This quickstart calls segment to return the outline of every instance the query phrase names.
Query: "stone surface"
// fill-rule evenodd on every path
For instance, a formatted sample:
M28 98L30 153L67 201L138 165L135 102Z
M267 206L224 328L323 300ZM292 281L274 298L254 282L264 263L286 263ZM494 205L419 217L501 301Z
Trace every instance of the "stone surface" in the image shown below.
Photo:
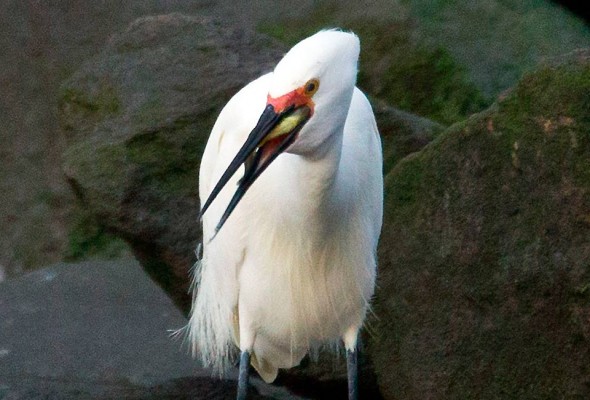
M264 36L238 32L219 32L219 26L210 20L175 14L141 19L133 23L126 32L114 37L104 52L85 65L63 85L60 106L61 122L68 140L68 148L64 154L66 174L83 207L107 229L126 240L145 269L166 291L185 314L190 310L189 284L194 248L200 239L197 190L198 165L205 141L219 109L235 91L276 62L284 48ZM392 165L407 154L424 146L441 130L442 126L377 102L375 108L384 139L384 147L388 165ZM312 383L306 380L312 375L329 387L343 387L346 376L342 358L335 360L332 355L324 354L319 363L313 362L285 377L285 384L304 388ZM367 382L374 382L367 370ZM317 395L317 390L305 392Z
M108 2L97 7L74 7L68 2L53 3L8 1L0 20L0 46L11 50L1 57L0 79L5 90L0 109L0 119L5 123L0 174L0 222L5 233L0 238L0 269L11 273L61 257L67 236L76 240L82 235L65 222L73 201L61 181L61 151L66 145L65 166L69 181L89 216L77 225L88 226L100 252L105 233L115 234L130 242L146 270L165 288L185 314L189 307L186 291L193 247L198 239L196 178L202 146L220 106L245 82L261 72L248 71L260 55L269 69L286 46L232 26L259 28L289 42L327 25L359 28L364 48L360 79L364 88L396 105L451 123L482 107L481 95L497 95L540 59L588 42L589 29L544 1L520 3L476 1L466 6L445 2L432 9L428 2L391 3L325 2L257 2L242 10L231 1L187 5L182 2ZM385 370L432 356L417 340L404 342L405 353L395 353L393 363L385 345L377 364L382 386L388 394L401 392L416 398L441 393L439 384L449 377L449 394L473 383L473 373L452 365L430 377L421 388L410 386L424 377L425 371L403 376L407 369ZM430 262L429 251L439 249L447 265L460 237L477 238L479 222L472 226L462 220L441 233L439 225L417 218L423 229L415 239L412 221L405 217L406 226L392 233L386 221L385 260L383 276L387 280L394 254L407 244L414 257ZM414 152L439 135L442 126L373 102L384 138L386 172L408 153ZM539 262L526 232L520 236L506 236L505 249L474 247L468 239L460 257L485 257L476 265L477 277L497 251L506 257L501 265L511 267L519 260L532 265ZM454 168L445 167L449 187L468 192L464 205L451 194L447 203L455 206L455 218L460 218L457 203L466 210L481 202L480 217L501 220L495 200L503 201L486 190L478 195L479 181L461 189L455 181ZM488 346L487 339L466 349L483 359L479 380L506 393L522 386L520 379L502 385L488 378L507 364L491 367L502 350ZM394 332L393 341L419 331L416 338L436 339L427 330L445 316L424 314L421 308L412 332L389 325L390 309L382 332ZM205 18L176 15L142 18L123 32L112 37L103 51L103 42L139 14L165 12L171 9L193 12L202 10L220 17L221 24ZM500 153L484 152L495 143L483 142L481 152L489 157L509 157L517 172L523 162L522 142L516 140ZM532 192L531 183L559 171L562 165L553 161L545 169L520 171L523 193ZM547 214L518 206L515 214L523 226L540 227ZM469 312L487 322L492 312L480 304L486 288L482 283ZM57 136L56 83L77 69L59 91L60 118L67 143ZM550 132L568 125L569 115L534 122ZM540 180L557 201L581 194ZM463 174L490 172L473 160L467 160ZM407 165L427 157L445 159L427 150L402 162ZM530 250L512 253L513 239L531 244ZM446 150L446 133L427 148ZM481 115L454 127L454 133L483 119ZM575 321L585 321L585 308L567 315ZM520 198L514 183L506 185L512 200ZM456 143L458 163L469 143ZM464 309L446 308L460 322ZM539 353L552 358L552 348L539 345ZM83 239L76 257L89 256ZM558 382L544 392L548 398L560 387ZM396 218L408 208L386 213L387 218ZM413 289L402 279L401 296ZM415 182L404 176L396 188ZM524 305L543 307L545 303L530 301ZM334 378L319 367L318 376ZM380 344L380 328L371 330ZM494 121L484 128L496 132ZM493 343L504 344L509 340L501 337ZM530 339L531 327L520 340ZM428 240L429 229L439 235ZM201 37L212 39L201 47ZM427 207L431 197L420 198ZM242 54L238 48L245 47L250 53ZM563 304L570 304L566 290ZM207 97L209 110L200 100ZM399 386L387 379L395 376ZM82 59L91 59L79 69ZM232 60L230 66L218 60Z
M439 133L443 131L444 126L430 120L408 113L387 105L382 101L374 101L372 105L375 116L378 123L379 131L382 139L383 157L383 168L384 174L388 173L395 164L408 155L421 149L435 138Z
M86 64L63 85L60 106L61 123L67 137L68 147L64 155L66 175L82 204L107 230L125 239L148 272L166 290L185 313L189 310L189 270L194 261L193 252L199 239L197 180L200 157L210 129L219 110L231 95L250 80L271 68L284 50L282 46L263 36L241 31L221 31L219 26L210 20L175 14L141 19L132 24L127 31L113 38L105 51ZM430 121L395 109L380 102L375 102L375 111L382 134L387 168L409 153L418 150L431 140L443 127Z
M183 327L187 321L170 299L144 273L135 260L122 260L110 262L89 262L78 264L56 264L26 275L0 283L0 399L158 399L162 398L189 399L233 399L235 395L235 371L224 382L212 377L190 357L186 344L170 338L170 331ZM254 378L253 398L298 399L283 388L268 385ZM256 395L257 390L265 395Z
M229 29L237 27L290 34L292 42L321 27L336 26L358 29L363 43L363 59L361 63L361 80L363 88L400 108L432 118L453 119L479 107L468 90L470 81L487 96L494 96L515 82L523 71L533 66L541 57L550 57L586 45L590 39L589 27L549 1L495 1L482 0L467 2L444 1L433 6L432 2L419 0L404 2L378 1L315 1L261 0L237 4L232 0L210 2L187 0L144 0L85 2L62 0L57 2L5 0L0 15L0 123L3 128L0 132L2 166L0 170L0 266L9 277L65 258L78 260L90 257L113 257L123 253L121 243L112 246L112 236L95 226L91 216L79 212L63 178L60 159L65 143L59 133L57 110L59 84L77 70L81 63L100 52L112 34L120 31L137 17L175 12L213 16Z
M117 262L90 262L78 264L57 264L0 284L0 378L12 377L22 381L28 378L58 379L69 376L78 380L110 380L138 384L157 384L173 378L196 374L200 371L180 343L170 339L168 330L182 328L186 321L160 288L153 284L134 259Z
M148 273L168 292L179 308L186 313L190 309L189 286L189 271L195 260L194 253L200 235L198 219L198 168L203 149L216 116L229 97L252 79L270 70L285 48L271 39L253 32L227 28L206 18L172 14L138 19L122 33L113 37L103 52L80 68L61 88L60 115L68 146L64 154L64 171L72 187L85 208L89 209L102 226L126 240Z
M375 306L375 333L370 348L380 386L385 399L546 398L590 398L590 173L590 50L570 54L561 65L545 65L525 76L513 90L503 96L491 108L447 129L425 148L400 161L386 177L385 223L379 250L380 269Z

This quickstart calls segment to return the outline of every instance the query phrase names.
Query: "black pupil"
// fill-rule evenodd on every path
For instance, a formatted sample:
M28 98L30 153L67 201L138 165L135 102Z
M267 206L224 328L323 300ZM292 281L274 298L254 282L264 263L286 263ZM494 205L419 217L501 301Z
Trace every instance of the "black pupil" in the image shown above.
M307 92L311 92L315 90L315 83L311 82L312 83L308 83L306 89Z

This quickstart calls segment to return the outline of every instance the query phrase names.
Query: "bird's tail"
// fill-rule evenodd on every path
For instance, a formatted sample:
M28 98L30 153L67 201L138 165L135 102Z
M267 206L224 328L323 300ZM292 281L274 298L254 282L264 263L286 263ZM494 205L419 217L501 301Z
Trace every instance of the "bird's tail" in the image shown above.
M227 297L223 295L224 282L220 282L220 274L214 274L211 265L207 266L207 260L206 256L197 261L193 269L193 277L191 289L193 296L193 301L190 318L187 328L187 334L193 357L199 358L203 366L211 368L221 376L234 362L236 356L235 347L233 346L232 311Z

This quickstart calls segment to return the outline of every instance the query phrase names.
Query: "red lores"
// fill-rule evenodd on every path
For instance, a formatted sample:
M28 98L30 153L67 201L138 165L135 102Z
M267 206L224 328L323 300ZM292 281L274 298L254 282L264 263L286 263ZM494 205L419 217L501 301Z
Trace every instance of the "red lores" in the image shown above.
M311 110L313 115L314 105L315 105L310 96L305 93L305 87L300 87L290 92L278 97L274 98L269 95L267 97L267 104L272 105L276 113L280 113L293 104L296 108L303 105L307 105Z

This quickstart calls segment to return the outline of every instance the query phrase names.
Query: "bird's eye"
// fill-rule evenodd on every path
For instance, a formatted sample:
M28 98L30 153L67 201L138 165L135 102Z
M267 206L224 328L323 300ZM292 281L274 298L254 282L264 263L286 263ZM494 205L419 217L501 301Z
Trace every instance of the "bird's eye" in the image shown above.
M316 93L319 87L319 81L316 79L311 79L306 83L304 87L305 93L307 96L311 96Z

